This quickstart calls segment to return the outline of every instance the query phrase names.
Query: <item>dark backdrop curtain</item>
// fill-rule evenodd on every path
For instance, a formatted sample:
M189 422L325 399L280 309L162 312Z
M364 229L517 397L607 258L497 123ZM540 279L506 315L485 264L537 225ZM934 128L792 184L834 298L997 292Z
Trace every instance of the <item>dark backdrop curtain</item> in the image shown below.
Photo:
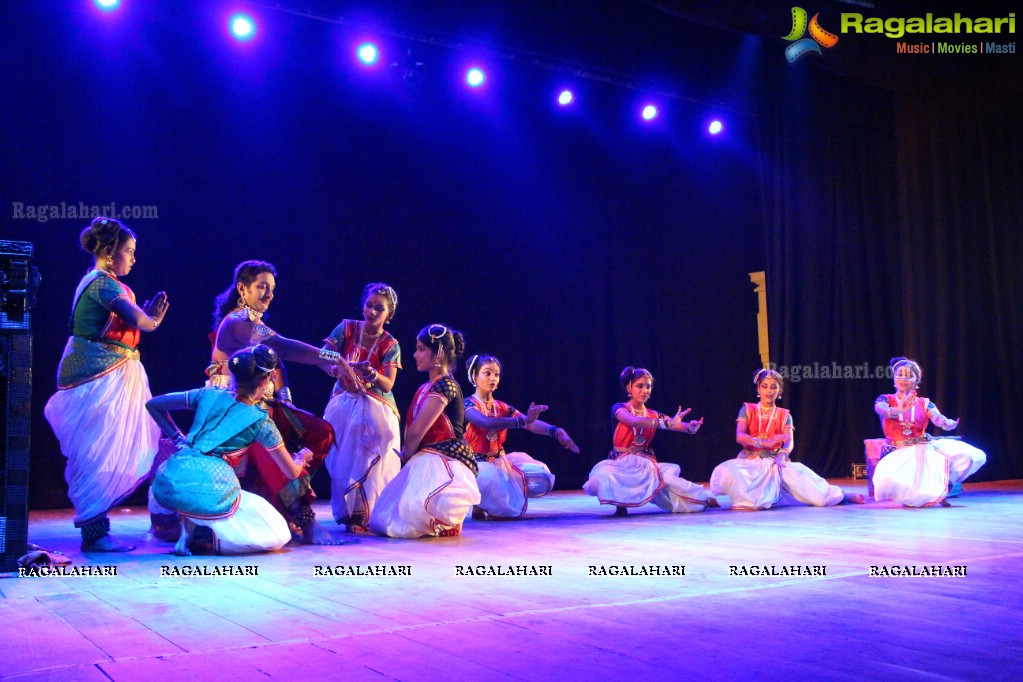
M763 131L768 288L772 360L789 371L800 370L811 373L785 389L798 431L795 456L825 476L848 475L850 462L862 461L863 439L881 435L871 407L876 394L891 391L891 381L881 372L892 355L917 357L925 371L920 393L934 400L946 415L963 418L958 434L988 452L989 462L976 479L1014 478L1023 475L1023 461L1018 448L1020 425L1014 414L1013 388L1021 383L1020 267L1023 169L1020 162L1023 140L1018 124L1019 94L980 98L944 93L932 96L884 91L811 68L779 72L775 98L764 98ZM871 378L847 378L859 368ZM844 378L823 378L838 367Z
M1002 93L996 96L901 97L896 108L901 254L904 265L902 284L891 296L901 293L905 324L903 339L905 351L921 360L925 372L920 393L932 398L945 415L962 418L958 433L987 453L989 462L977 477L981 479L1023 478L1023 458L1019 446L1023 433L1014 393L1023 383L1023 304L1023 267L1019 264L1023 245L1023 136L1019 123L1021 93Z

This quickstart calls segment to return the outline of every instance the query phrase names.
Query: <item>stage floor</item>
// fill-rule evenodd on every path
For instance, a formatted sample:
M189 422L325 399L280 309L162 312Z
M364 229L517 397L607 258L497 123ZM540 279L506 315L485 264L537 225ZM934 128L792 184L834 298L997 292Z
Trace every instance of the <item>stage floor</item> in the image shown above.
M269 679L430 680L580 679L593 680L882 679L886 680L1019 679L1023 647L1023 481L969 484L951 508L906 509L888 502L830 508L785 507L754 514L717 509L695 514L667 515L651 505L622 519L580 492L558 492L532 502L525 520L466 522L462 537L404 541L339 533L348 543L338 547L294 547L276 554L233 557L174 557L167 546L150 540L128 555L81 554L70 511L36 512L31 517L30 542L68 554L76 566L115 566L115 576L6 578L0 581L0 677L5 680L265 680ZM149 526L146 510L133 507L111 515L115 536L141 542ZM259 575L181 575L189 570L213 571L219 567L254 567ZM872 566L888 570L967 574L963 576L870 576ZM329 505L316 505L322 524L331 526ZM865 481L833 481L865 494ZM393 575L345 575L382 568ZM504 570L534 575L485 575Z

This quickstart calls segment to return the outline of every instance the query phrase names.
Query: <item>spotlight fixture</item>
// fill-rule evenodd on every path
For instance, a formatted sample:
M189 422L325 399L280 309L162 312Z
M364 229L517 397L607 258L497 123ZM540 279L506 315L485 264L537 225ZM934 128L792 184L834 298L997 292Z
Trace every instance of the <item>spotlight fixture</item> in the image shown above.
M485 74L479 67L471 67L466 73L466 81L468 85L474 88L477 88L483 85L485 81Z
M722 132L724 128L723 123L719 120L715 118L708 126L708 132L712 135L717 135Z
M230 29L232 34L239 40L249 40L254 36L256 29L255 23L249 16L242 14L236 14L230 18Z
M651 104L647 104L642 110L641 114L642 118L646 121L651 121L658 116L658 111L657 107Z
M567 106L574 101L574 95L570 90L566 89L561 91L557 99L559 105L563 106Z
M360 62L367 66L371 66L377 63L379 59L379 49L372 43L367 42L360 45L357 49L357 55Z

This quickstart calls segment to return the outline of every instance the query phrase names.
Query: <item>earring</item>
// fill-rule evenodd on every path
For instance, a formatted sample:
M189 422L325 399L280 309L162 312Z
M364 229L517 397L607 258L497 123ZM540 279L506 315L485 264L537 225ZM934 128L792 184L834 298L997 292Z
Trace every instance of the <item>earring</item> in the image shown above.
M247 306L245 306L245 302L242 296L240 294L238 300L236 304L236 309L242 309Z

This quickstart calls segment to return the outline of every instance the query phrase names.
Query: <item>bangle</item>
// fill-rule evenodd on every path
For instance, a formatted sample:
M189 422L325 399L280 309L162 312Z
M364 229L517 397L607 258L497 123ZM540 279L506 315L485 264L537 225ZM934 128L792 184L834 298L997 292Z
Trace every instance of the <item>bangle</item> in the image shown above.
M892 407L889 407L887 411L887 417L890 418L895 418L896 414L895 415L896 408Z
M284 386L276 392L275 396L277 400L290 403L293 402L292 398L292 394L288 386Z
M556 438L557 436L558 427L553 425L549 425L547 431L547 436L549 437Z
M753 437L753 447L756 449L760 449L760 450L764 449L763 444L760 438Z
M525 428L526 424L526 417L520 414L516 418L516 428Z
M320 358L334 362L339 362L341 359L341 353L324 348L321 348L318 354Z
M379 378L379 373L374 369L376 368L371 368L372 374L371 378L368 379L368 383L373 384L375 384L378 378Z
M185 434L180 430L182 429L177 429L171 436L170 438L175 445L182 445L186 443L186 438Z
M150 318L152 321L154 325L154 330L159 327L160 323L161 324L162 320L155 317L156 316L151 316Z

